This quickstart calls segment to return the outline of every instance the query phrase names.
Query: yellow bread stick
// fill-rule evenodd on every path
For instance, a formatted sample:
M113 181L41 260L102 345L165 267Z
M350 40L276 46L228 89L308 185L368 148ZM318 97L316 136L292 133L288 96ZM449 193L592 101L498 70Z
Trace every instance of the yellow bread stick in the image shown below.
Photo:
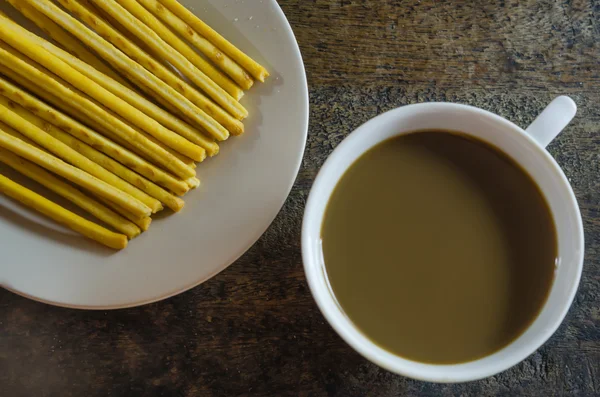
M33 82L26 79L4 66L1 62L13 60L0 60L0 69L2 73L38 95L58 108L63 110L88 124L88 120L93 120L93 126L103 126L98 131L106 134L110 138L145 158L161 166L160 161L156 161L147 149L134 144L122 136L113 126L115 122L139 135L144 139L162 149L188 167L187 173L195 173L194 169L195 163L190 159L177 153L150 136L124 121L120 116L116 115L102 105L87 96L63 80L24 56L0 41L0 53L2 49L7 50L24 62L36 72L42 73L38 76L27 75ZM99 111L104 114L105 118L93 117L88 113L76 102L67 102L42 89L41 84L35 84L36 76L51 80L50 84L59 84L61 88L69 90L70 94L74 95L89 105L93 105Z
M166 145L191 158L198 161L205 156L205 150L182 137L169 130L150 117L93 81L45 49L36 45L35 41L27 35L22 35L7 18L0 16L0 38L17 50L35 62L39 64L87 95L96 100L129 122L162 142ZM175 173L184 172L177 168L181 162L160 148L162 152L161 161ZM139 140L138 144L150 144L147 139L136 134L132 138ZM186 176L181 177L190 177L194 174Z
M8 125L0 121L0 129L12 136L17 138L41 150L45 150L45 149L29 139Z
M166 8L158 0L135 0L171 29L182 37L217 66L237 83L242 88L246 90L250 89L254 83L253 78L237 63L226 54L205 38L199 34L186 22Z
M120 23L122 26L139 39L143 39L145 44L161 57L177 68L182 74L204 92L209 97L237 119L243 119L248 116L248 112L241 104L196 67L186 58L167 43L155 32L149 27L144 24L115 1L93 0L89 0L94 4Z
M19 139L14 137L3 131L0 131L0 146L55 173L92 192L116 203L139 217L149 216L152 212L150 208L138 200L126 193L78 168L66 163L58 158ZM18 124L12 124L10 120L6 120L8 125L27 136L23 130L23 126L29 131L36 129L41 133L45 133L21 118L23 122ZM0 113L5 113L3 109L9 110L0 105ZM49 136L47 136L62 145L62 143ZM24 125L29 124L30 128Z
M167 9L177 16L197 32L234 60L252 75L253 77L263 83L269 75L268 71L263 67L232 44L177 1L175 0L160 0L160 3ZM143 3L147 0L139 0Z
M69 211L38 194L18 184L6 177L0 174L0 191L10 197L68 227L95 241L114 249L122 249L126 248L128 241L127 236L112 232Z
M152 162L144 152L130 142L124 139L114 132L114 130L98 123L66 102L59 99L46 92L41 88L19 76L14 76L14 73L6 72L7 75L16 82L42 98L57 108L63 111L120 145L139 155L143 158ZM191 159L166 146L152 137L135 127L129 124L119 116L114 114L108 109L99 103L88 97L85 97L90 101L113 117L128 125L138 133L155 144L161 147L188 166L192 168L196 168L196 163ZM85 95L62 80L49 72L38 65L34 65L41 71L55 79L63 85L79 95L85 96ZM0 71L5 71L7 70L0 65ZM202 159L206 158L203 155Z
M151 225L152 221L152 218L150 217L146 217L148 218L145 218L137 220L130 220L134 223L143 231L147 231ZM127 214L121 214L126 217L127 217Z
M95 28L98 34L93 32L80 22L50 2L43 0L24 0L52 19L91 48L114 67L138 85L145 85L151 89L154 94L162 97L198 126L204 128L210 135L219 140L227 139L229 133L225 126L218 123L232 120L232 128L239 128L242 132L244 126L215 104L148 55L81 5L75 2L66 2L62 4L78 17L84 19ZM119 43L121 50L118 49L102 37L110 38L115 43ZM221 114L223 121L215 120L212 115L217 119Z
M99 18L103 19L106 23L114 29L122 34L135 45L148 54L153 55L152 49L148 47L147 44L132 34L126 29L121 24L100 8L89 2L89 0L79 0L80 3L85 6L88 10ZM175 74L180 75L178 71L164 59L154 56L155 60L171 70L175 71Z
M144 153L129 142L116 134L112 130L108 129L104 126L99 124L88 117L67 106L63 106L64 110L84 123L119 144L144 158L147 158ZM133 126L129 126L137 132L164 149L193 170L197 167L196 163L191 159L179 153L172 149L165 146L154 138ZM111 113L112 116L120 120L126 124L129 124L119 116ZM100 104L95 103L100 107L110 113L110 112ZM203 156L200 161L204 160L205 156ZM151 159L146 159L151 162Z
M88 9L88 11L106 23L125 37L133 44L164 66L171 71L177 76L183 78L183 76L176 68L154 51L152 49L147 43L136 36L127 29L110 15L101 8L95 5L88 0L79 0L80 4ZM144 85L136 87L139 90ZM154 93L150 95L154 98Z
M179 196L184 194L190 189L185 182L176 178L107 138L47 104L13 84L0 77L0 93L43 119L100 151L141 175L161 186L172 191ZM58 108L62 101L31 83L11 70L0 65L0 73L12 79L17 83L30 90Z
M105 205L111 208L116 212L120 214L135 224L144 232L148 230L152 222L152 218L148 217L140 218L135 216L126 210L110 201L97 196L97 199L105 203Z
M195 174L193 160L178 154L172 149L131 125L120 116L115 114L104 106L88 96L35 62L0 41L0 55L3 50L8 52L14 57L0 60L0 68L4 71L8 71L7 64L21 62L27 65L21 64L29 73L19 69L20 74L26 76L35 87L42 87L46 90L44 84L63 90L76 99L73 103L61 100L54 105L62 109L76 109L74 116L84 115L88 119L94 119L97 124L111 127L104 129L110 131L112 135L121 135L131 136L127 134L119 134L124 127L129 132L135 134L134 141L122 139L120 140L128 143L129 147L133 147L137 153L159 165L164 166L164 162L157 160L156 153L148 149L147 145L153 145L170 159L175 159L182 175ZM99 113L103 114L104 118L99 117L86 111L90 106ZM196 146L201 152L200 160L207 156L205 150ZM12 77L15 73L2 73ZM114 123L123 128L119 129L114 127ZM138 145L141 139L146 145ZM185 159L186 163L180 159Z
M101 166L54 137L46 131L37 126L26 119L17 113L19 106L5 97L0 95L0 120L40 146L55 156L99 179L137 200L153 212L156 212L163 209L160 202Z
M65 198L103 222L124 234L131 240L140 234L140 228L130 221L115 213L115 212L89 197L70 185L60 180L42 168L26 160L19 157L4 149L0 149L0 161L59 195Z
M137 127L130 124L129 122L113 112L102 104L93 99L88 97L84 94L66 82L46 71L39 67L40 70L53 77L64 86L70 89L80 95L85 97L97 106L116 119L127 125L139 134L158 146L162 148L187 166L192 170L197 167L196 162L188 157L167 146L150 135L141 130ZM146 156L144 152L121 137L112 130L92 120L86 115L75 110L66 103L58 104L59 107L69 113L73 116L102 134L141 156L154 163L153 159ZM206 157L206 150L198 158L197 162L202 162Z
M39 128L89 159L103 168L111 172L167 206L177 212L184 206L182 200L176 197L106 155L56 127L30 112L30 111L8 100L4 97L0 96L0 105L8 106L18 115L27 121Z
M61 130L3 95L0 95L0 105L7 108L21 118L69 147L72 151L68 153L51 153L66 161L129 194L148 206L154 213L163 209L161 201L143 189L147 188L145 183L141 183L139 175L104 154ZM47 147L29 139L21 134L20 138L35 146L41 147L48 151ZM99 167L90 166L90 160ZM89 161L85 161L80 156L86 157ZM75 155L73 151L78 152L81 156ZM36 139L44 139L48 137L43 136ZM62 157L66 155L72 157ZM152 182L146 181L156 186Z
M70 105L83 112L99 123L107 126L128 140L138 148L144 151L144 154L175 174L184 179L195 176L195 172L165 150L142 136L129 126L106 112L91 101L66 87L33 66L15 56L0 46L0 64L14 70L22 76L56 95L65 101L69 101ZM26 40L22 36L20 40ZM36 46L38 50L44 50ZM0 29L0 34L4 32Z
M128 125L138 133L150 141L164 149L192 170L197 167L196 162L203 162L206 158L206 152L203 148L203 152L194 160L177 151L174 149L167 146L153 137L141 130L137 127L132 125L120 116L114 113L103 105L92 99L88 98L98 106L117 119ZM134 146L118 137L112 130L108 130L100 126L96 123L92 122L91 124L99 128L97 130L112 138L116 141L127 147L131 150L139 154L143 157L146 157L142 151L140 151ZM149 162L153 160L148 158ZM83 117L87 120L90 118ZM81 93L79 94L83 95L85 94Z
M84 114L65 104L60 102L60 100L53 98L47 93L43 94L49 99L45 99L51 103L56 103L56 106L60 108L73 117L78 119L84 124L115 143L129 150L133 153L139 155L142 159L146 160L144 153L127 141L111 130L91 119ZM185 181L177 177L166 171L157 168L160 172L169 177L169 184L172 187L165 186L178 195L184 195L189 189ZM196 163L192 160L170 149L165 147L165 149L192 169L197 167ZM151 136L145 136L150 140L160 146L160 142L156 142ZM131 127L144 136L145 134L133 127ZM119 116L113 114L114 117L123 121ZM97 104L100 107L104 109L103 105ZM153 165L151 160L149 160L151 165Z
M143 152L126 140L114 133L114 131L103 126L92 120L88 117L65 105L62 108L67 112L87 125L135 153L151 162L155 162L147 156ZM112 116L129 126L138 133L150 141L164 149L191 169L197 168L196 162L188 157L166 146L161 142L136 127L131 125L121 117L115 114L101 104L91 99L89 99ZM206 154L205 154L199 158L198 162L202 162L206 158Z
M131 33L109 14L105 12L102 8L98 7L92 3L88 0L78 0L80 4L84 6L91 12L99 18L103 19L110 26L121 33L129 40L141 49L146 52L150 53L151 50L144 41L141 40ZM168 65L168 63L161 59L155 59L164 65Z
M29 6L20 0L6 0L24 16L31 21L63 48L77 58L104 74L110 77L129 88L132 88L129 83L82 44L50 19ZM0 15L7 16L0 11Z
M180 72L164 59L157 56L148 45L130 32L103 10L93 4L88 0L79 0L80 4L86 7L89 11L100 19L101 19L114 29L120 33L141 50L153 57L153 59L160 63L179 77L183 77ZM139 92L141 86L136 86L136 90ZM154 93L149 95L154 99Z
M221 87L234 98L239 101L244 94L241 85L244 85L243 89L249 89L254 81L239 67L233 67L229 68L228 74L239 83L237 84L217 69L203 58L156 17L135 0L117 0L119 4L125 8L139 20L158 34L161 38L203 72L213 81Z
M129 78L134 80L140 85L150 85L154 92L160 96L164 96L165 92L182 103L171 102L182 110L188 118L190 118L218 140L225 140L229 136L222 128L236 135L243 133L244 128L242 123L217 104L205 96L180 77L180 73L172 71L133 43L122 34L92 12L80 2L71 2L67 0L57 0L64 7L93 29L102 38L91 36L101 44L95 51L112 50L106 53L99 53L115 66L113 59L108 58L115 53L125 58L116 60L128 63L122 70ZM74 24L72 34L85 34L86 26ZM198 114L189 113L188 104L197 110ZM136 67L140 67L139 72L143 74L143 79L139 79ZM82 40L90 38L90 34L82 36ZM113 45L121 51L114 51ZM102 39L106 40L111 43L102 42ZM38 2L42 0L26 0ZM155 87L153 83L157 83L159 87ZM71 22L67 17L65 22ZM203 120L209 124L202 124ZM90 45L97 44L93 41ZM187 107L181 108L182 104Z
M180 110L176 108L170 103L160 96L156 96L148 86L142 84L137 87L138 91L136 93L143 93L154 101L153 103L159 104L160 109L167 110L169 114L197 131L204 137L206 137L210 143L205 143L198 141L195 142L194 138L188 139L191 141L205 148L208 155L212 157L218 154L220 149L218 144L213 137L208 134L204 128L198 127L192 127L195 123L190 118L185 116ZM239 135L237 132L236 135Z
M195 177L193 178L189 178L186 182L191 189L195 189L199 187L201 185L201 181L197 178Z
M111 129L106 128L91 120L85 113L75 110L65 102L52 97L51 94L45 92L35 85L19 76L2 66L0 66L0 70L17 81L22 85L41 96L46 100L75 117L119 144L144 157L144 152L119 136ZM61 84L79 95L83 96L108 114L134 129L138 133L150 141L161 147L188 166L192 170L196 167L196 163L191 159L178 153L172 149L165 146L154 138L141 131L135 127L130 125L119 116L113 113L101 104L86 96L68 83L63 80L24 56L0 41L0 48L5 48L13 54ZM180 184L184 191L177 194L182 194L188 190L182 180ZM199 159L204 161L205 155ZM157 212L156 207L152 211ZM154 205L158 204L155 201Z
M95 130L114 140L118 144L119 144L135 153L137 152L135 147L131 147L128 142L124 141L118 136L111 131L104 128L93 121L88 119L84 115L78 114L79 117L83 123L91 127ZM164 186L180 197L189 191L189 187L185 181L180 179L165 171L161 170L164 174L169 176L173 186L171 188ZM173 155L180 158L182 162L189 165L191 167L196 168L196 163L174 151ZM179 208L181 204L172 204ZM68 112L77 113L72 110L67 110ZM176 211L176 208L171 208Z
M56 99L45 99L54 104L59 108L101 134L151 162L156 163L153 159L148 156L141 150L130 142L115 133L115 131L93 120L88 116L63 101ZM90 101L116 119L127 125L139 134L163 149L182 162L192 170L197 167L196 163L191 159L166 146L151 136L140 130L136 127L131 125L121 117L112 112L103 105L88 97L85 97ZM85 96L84 94L57 78L62 84L80 95ZM199 162L203 161L206 157L206 154L200 157Z

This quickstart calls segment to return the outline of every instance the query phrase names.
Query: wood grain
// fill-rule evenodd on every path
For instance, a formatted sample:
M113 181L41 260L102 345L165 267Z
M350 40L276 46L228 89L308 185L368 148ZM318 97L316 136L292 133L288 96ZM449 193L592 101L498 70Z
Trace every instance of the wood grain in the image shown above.
M144 307L110 312L85 312L49 307L0 290L0 395L13 396L402 396L600 396L600 98L600 0L501 1L283 0L279 1L295 30L306 64L311 94L311 116L309 140L301 173L289 199L273 226L243 258L211 281L177 297ZM332 149L356 127L381 112L413 102L450 101L470 104L498 113L525 127L556 94L570 94L580 107L577 118L550 147L574 187L583 214L586 237L586 258L582 283L566 321L548 343L521 364L491 379L459 385L426 384L391 374L371 364L350 349L330 328L316 307L305 282L300 253L300 227L305 200L318 169ZM13 216L0 207L1 217Z

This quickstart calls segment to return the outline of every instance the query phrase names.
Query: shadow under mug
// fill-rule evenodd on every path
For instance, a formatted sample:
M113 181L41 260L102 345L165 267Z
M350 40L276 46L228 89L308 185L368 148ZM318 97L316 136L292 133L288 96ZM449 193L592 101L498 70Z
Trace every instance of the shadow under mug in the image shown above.
M582 272L584 249L584 239L581 215L571 186L559 166L545 148L573 118L576 112L576 105L569 97L561 96L552 101L531 125L525 130L497 115L475 107L449 103L427 103L404 106L383 114L369 121L350 134L333 152L321 169L311 190L305 211L302 232L302 252L305 271L311 291L323 315L342 338L365 358L390 371L416 379L434 382L465 382L492 376L517 364L533 353L554 333L563 320L574 298ZM556 227L558 239L558 259L555 271L555 278L548 298L537 318L517 339L502 349L486 357L465 363L446 365L436 365L416 362L395 355L378 346L358 330L339 305L329 284L321 248L321 226L328 201L337 183L349 167L368 150L385 140L418 130L446 130L459 131L489 143L508 155L527 171L540 188L550 207Z

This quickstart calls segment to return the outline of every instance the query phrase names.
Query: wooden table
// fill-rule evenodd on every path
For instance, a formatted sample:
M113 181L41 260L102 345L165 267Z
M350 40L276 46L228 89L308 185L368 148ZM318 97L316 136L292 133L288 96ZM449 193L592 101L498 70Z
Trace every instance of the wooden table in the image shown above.
M591 396L600 394L600 123L600 1L596 0L480 0L440 1L346 0L283 0L279 1L294 28L305 59L311 94L311 125L305 160L296 185L283 211L266 234L242 259L211 281L177 297L145 307L111 312L84 312L45 306L0 290L0 395L5 396L270 396L296 395L317 396L433 396L470 395ZM334 333L317 309L305 282L300 253L300 230L303 207L315 175L328 154L350 131L375 115L404 104L428 101L453 101L482 107L526 126L551 99L560 94L569 94L579 105L578 117L550 147L574 186L584 218L587 246L583 281L567 319L550 341L526 361L501 375L482 381L457 385L428 384L393 375L372 365L353 351Z

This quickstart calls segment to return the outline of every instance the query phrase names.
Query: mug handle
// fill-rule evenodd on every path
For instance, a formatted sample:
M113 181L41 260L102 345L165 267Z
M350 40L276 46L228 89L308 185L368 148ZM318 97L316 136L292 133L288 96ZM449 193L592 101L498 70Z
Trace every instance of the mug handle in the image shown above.
M525 131L536 140L541 146L546 147L569 123L574 117L577 111L577 107L574 101L569 96L559 96L553 100L531 124Z

